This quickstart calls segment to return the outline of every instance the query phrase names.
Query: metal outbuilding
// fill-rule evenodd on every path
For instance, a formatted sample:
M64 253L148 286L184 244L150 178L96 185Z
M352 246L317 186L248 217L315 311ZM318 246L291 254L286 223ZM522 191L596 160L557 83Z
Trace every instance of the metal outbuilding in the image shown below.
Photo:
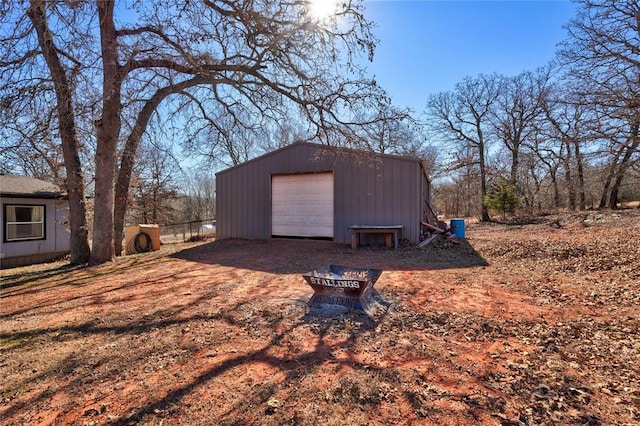
M368 152L304 142L297 142L216 174L217 238L267 239L274 237L298 237L328 239L338 243L350 243L352 238L351 227L355 225L402 225L402 238L414 243L420 240L421 223L430 207L430 185L424 164L421 159Z

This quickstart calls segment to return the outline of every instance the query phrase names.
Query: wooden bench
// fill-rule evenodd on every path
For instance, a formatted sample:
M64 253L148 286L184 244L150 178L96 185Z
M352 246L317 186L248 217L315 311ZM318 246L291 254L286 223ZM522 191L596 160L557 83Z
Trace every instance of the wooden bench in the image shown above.
M404 225L355 225L350 227L352 231L352 248L355 249L360 245L360 234L369 234L378 233L385 234L386 247L391 248L392 236L395 249L398 249L398 242Z

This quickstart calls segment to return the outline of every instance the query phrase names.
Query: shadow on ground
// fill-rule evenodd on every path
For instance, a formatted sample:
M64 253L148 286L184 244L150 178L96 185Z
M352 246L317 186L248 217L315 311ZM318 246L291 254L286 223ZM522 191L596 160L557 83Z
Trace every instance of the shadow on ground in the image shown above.
M208 264L213 264L277 274L301 274L328 264L346 265L355 267L376 268L387 270L430 270L468 268L489 265L467 240L453 240L441 238L422 248L412 245L403 246L397 250L382 248L361 249L353 250L350 246L321 241L305 240L220 240L177 252L172 257L184 260Z

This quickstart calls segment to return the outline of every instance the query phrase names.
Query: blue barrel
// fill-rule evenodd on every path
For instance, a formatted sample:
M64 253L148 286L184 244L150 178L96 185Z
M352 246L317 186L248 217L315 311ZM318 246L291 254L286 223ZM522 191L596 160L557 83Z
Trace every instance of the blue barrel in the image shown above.
M464 239L465 237L465 224L464 219L453 219L450 221L450 225L451 231L456 237Z

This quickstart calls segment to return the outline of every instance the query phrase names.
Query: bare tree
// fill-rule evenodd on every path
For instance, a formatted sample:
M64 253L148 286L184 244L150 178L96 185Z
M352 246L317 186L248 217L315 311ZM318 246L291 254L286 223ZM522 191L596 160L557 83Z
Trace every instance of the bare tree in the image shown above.
M134 182L131 186L133 194L132 215L138 223L166 224L174 209L175 202L178 197L178 182L176 177L179 172L179 167L169 147L162 146L154 141L148 141L142 145L138 160L134 169Z
M585 178L584 174L585 160L583 151L588 144L599 138L593 131L594 125L593 109L583 104L574 95L569 83L560 81L549 88L541 103L543 118L537 122L537 139L535 149L539 158L547 165L553 179L555 179L559 166L563 164L568 196L568 207L572 210L582 210L586 209ZM559 199L556 192L556 207L559 207ZM557 188L557 181L554 181L554 188ZM540 138L544 138L545 142L541 142ZM564 90L561 85L565 86Z
M540 161L534 151L529 151L524 153L522 162L524 170L520 172L521 177L519 179L522 183L522 188L526 210L528 215L533 215L536 210L543 211L543 205L540 199L540 194L542 190L542 184L547 177L548 171Z
M553 201L552 205L554 209L559 209L561 205L560 189L558 176L564 155L563 156L565 145L556 142L557 140L549 136L542 130L534 139L529 148L537 160L535 163L544 169L544 173L550 182L553 194Z
M603 151L609 153L606 176L603 187L600 207L617 208L617 199L620 185L626 173L639 158L640 142L639 128L640 122L640 5L634 1L594 0L576 0L579 6L578 15L568 26L569 38L563 45L561 57L570 68L570 77L580 83L575 91L585 105L594 105L598 109L601 125L599 130L609 143Z
M21 120L3 118L0 130L0 138L2 146L0 146L0 168L3 173L16 173L37 178L65 187L63 153L55 137L53 127L53 117L40 116L38 120L32 119L25 120L23 115ZM35 116L30 112L29 117Z
M186 177L186 183L183 187L187 190L184 196L184 205L185 221L200 221L216 217L215 206L215 178L209 175L205 172L196 172Z
M131 175L139 144L152 115L165 113L162 104L172 96L183 96L214 108L203 107L202 111L223 110L235 128L253 128L259 122L283 120L290 109L297 109L314 128L313 136L325 141L355 142L358 136L352 130L358 123L354 111L374 110L385 94L375 83L364 77L355 59L362 54L371 58L376 43L359 1L341 2L332 17L321 21L308 13L308 2L301 0L283 2L275 0L160 1L123 4L117 11L130 14L120 25L114 1L61 2L31 1L3 3L1 16L2 36L2 88L15 96L47 82L54 92L60 137L64 153L72 226L74 261L86 261L88 255L83 168L78 155L82 147L76 129L79 111L92 110L95 127L95 210L91 263L100 263L115 258L114 235L120 235ZM124 133L123 116L136 117L130 133ZM118 144L124 144L122 160L117 168ZM209 124L219 124L214 117Z
M519 184L518 179L520 164L520 158L523 148L531 141L535 134L535 121L542 112L541 102L549 85L551 74L551 67L538 68L535 72L527 71L513 77L503 77L503 82L498 101L493 111L492 118L497 138L502 142L509 152L511 157L509 180L510 185L521 193L525 190Z
M56 39L47 17L46 3L34 0L25 11L18 11L9 4L3 2L2 27L8 29L2 33L2 44L4 48L0 62L2 69L3 92L8 92L7 99L17 99L23 96L37 96L47 92L45 86L55 93L55 111L67 175L66 186L70 207L71 263L86 263L90 256L85 206L85 186L83 168L79 154L81 147L77 132L77 126L74 105L74 87L77 82L78 65L67 53L71 44L70 38ZM73 10L66 17L69 24L87 28L87 20L83 14ZM13 24L6 28L7 20Z
M381 105L377 111L373 111L374 117L368 120L373 123L363 127L361 131L366 142L366 149L372 152L392 154L399 154L415 143L417 123L411 116L409 111L392 106L389 100L389 103Z
M489 135L492 129L490 119L501 92L501 81L498 75L480 75L473 78L468 76L450 92L445 92L430 96L427 102L426 119L435 135L450 142L458 152L470 152L470 155L461 157L453 164L452 168L460 168L475 164L479 170L480 188L480 196L478 200L481 213L481 220L490 221L489 211L483 203L483 199L487 194L487 163L486 158L489 141Z
M297 141L310 140L310 135L309 126L299 114L295 117L292 113L287 120L278 123L265 126L263 128L264 137L258 145L262 153L269 152L289 145Z

